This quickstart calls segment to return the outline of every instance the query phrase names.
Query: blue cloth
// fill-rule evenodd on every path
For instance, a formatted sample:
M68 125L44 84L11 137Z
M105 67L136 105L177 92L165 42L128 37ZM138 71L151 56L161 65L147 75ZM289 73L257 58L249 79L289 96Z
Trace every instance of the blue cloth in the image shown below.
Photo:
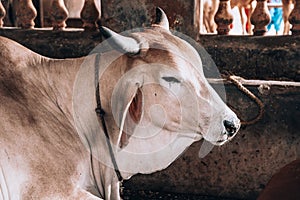
M274 27L277 33L280 29L280 26L282 22L282 8L271 8L270 11L271 18L271 22L268 24L267 29L270 30L272 26L273 24L274 26ZM274 0L270 2L274 3L279 3L282 1L280 0Z

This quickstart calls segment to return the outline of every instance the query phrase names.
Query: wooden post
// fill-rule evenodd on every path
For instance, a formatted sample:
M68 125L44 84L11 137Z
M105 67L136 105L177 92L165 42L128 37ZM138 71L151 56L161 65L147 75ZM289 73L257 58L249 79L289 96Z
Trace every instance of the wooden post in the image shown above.
M69 13L68 12L66 8L63 0L53 0L51 8L51 15L53 30L63 30L66 26L66 21Z
M257 0L257 4L255 9L250 18L251 22L254 26L253 33L254 31L254 35L259 36L265 35L265 34L267 31L267 25L270 23L271 19L269 11L267 4L267 0Z
M96 6L95 1L96 0L85 0L85 2L82 10L80 14L81 18L83 22L83 26L85 30L95 30L98 28L97 23L96 23L99 18L100 14L100 13Z
M291 13L289 17L289 21L292 25L292 30L291 28L292 34L293 35L300 35L300 0L295 0L294 8Z
M16 7L16 11L17 25L24 29L30 29L34 28L35 23L34 22L35 17L36 19L37 13L37 12L32 2L32 0L17 0Z
M228 0L220 0L219 7L214 19L217 25L217 31L219 35L228 35L228 34L230 30L230 24L232 24L233 20L233 15L231 14L230 1Z
M4 27L3 26L3 18L5 17L6 13L5 9L2 4L0 0L0 28Z

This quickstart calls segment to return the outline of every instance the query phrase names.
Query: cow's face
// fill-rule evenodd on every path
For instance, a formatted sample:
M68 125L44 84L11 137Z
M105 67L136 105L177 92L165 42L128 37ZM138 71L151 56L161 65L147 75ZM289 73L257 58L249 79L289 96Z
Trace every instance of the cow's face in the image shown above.
M114 112L125 111L122 115L116 116L123 134L120 134L119 141L121 147L126 146L131 136L143 138L152 136L160 131L172 133L178 133L198 139L202 137L208 141L215 145L221 145L225 143L235 136L240 126L240 122L235 113L231 111L221 99L204 77L201 60L195 49L185 41L171 34L169 30L156 25L151 29L147 29L142 32L132 34L131 41L135 42L137 46L130 44L127 48L123 48L119 51L129 51L130 54L127 62L126 73L119 82L112 104L117 105ZM116 34L105 28L105 34L116 36ZM122 95L125 91L127 95ZM120 104L120 100L125 102ZM198 135L190 134L194 133Z
M144 108L147 116L151 116L148 111L155 105L160 105L164 110L164 115L156 114L151 120L159 119L160 123L164 122L163 128L174 132L189 133L194 132L204 137L208 141L215 145L221 145L225 143L235 136L240 126L240 122L236 115L221 99L205 78L202 67L202 63L198 53L191 45L177 37L172 35L163 29L149 30L139 34L137 38L140 37L148 41L149 50L143 58L144 64L150 69L147 77L151 76L149 83L143 88L145 100ZM143 66L139 60L139 66Z

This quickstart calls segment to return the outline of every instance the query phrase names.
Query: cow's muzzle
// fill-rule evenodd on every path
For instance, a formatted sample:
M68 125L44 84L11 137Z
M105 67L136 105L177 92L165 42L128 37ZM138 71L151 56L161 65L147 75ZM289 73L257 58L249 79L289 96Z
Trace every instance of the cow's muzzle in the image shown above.
M228 137L232 137L236 134L240 127L240 122L239 120L235 120L231 119L233 120L224 120L223 123L224 126L226 131L225 134L227 134Z
M212 143L219 146L224 144L231 140L237 133L240 127L240 122L238 118L234 118L229 120L228 119L223 121L223 133L222 133L217 141Z
M225 120L223 122L226 132L227 133L229 137L231 137L236 133L238 129L238 125L236 125L233 121Z

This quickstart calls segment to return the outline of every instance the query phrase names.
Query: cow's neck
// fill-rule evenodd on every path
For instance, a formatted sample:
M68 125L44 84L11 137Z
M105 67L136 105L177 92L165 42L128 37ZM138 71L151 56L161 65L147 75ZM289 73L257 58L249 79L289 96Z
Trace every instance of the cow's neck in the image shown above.
M68 118L68 120L72 121L72 99L73 87L77 72L80 65L82 61L82 58L77 59L42 59L41 69L37 69L37 77L39 80L37 85L44 94L44 97L51 101L52 103L56 104L57 108Z
M94 122L91 118L96 117L96 113L94 111L96 105L95 102L95 89L93 84L94 82L94 65L95 55L76 59L55 60L51 59L46 61L47 65L43 65L46 71L48 84L47 92L49 93L53 101L57 101L57 105L70 121L74 127L74 131L79 134L79 138L81 139L80 143L84 145L84 149L94 154L96 150L92 147L104 146L100 144L106 139L93 135L99 133L99 129L96 131L80 131L80 128L76 122L76 105L77 107L76 94L81 99L86 96L85 92L89 92L92 96L88 96L87 100L82 102L86 102L89 106L81 105L78 106L84 110L79 112L80 116L84 115L84 112L92 112L91 116L86 118L88 122ZM95 156L85 156L86 162L88 168L91 169L86 176L87 177L86 184L90 191L94 194L109 198L108 195L119 196L119 193L115 194L112 194L112 188L118 187L118 182L110 176L115 172L110 168L108 168L99 161L99 157ZM86 87L79 82L81 81L86 82L92 82L91 87ZM95 124L97 129L98 126L98 121L95 123L87 126L93 129ZM88 76L85 74L85 70L89 71ZM105 160L109 160L109 158L104 157ZM97 143L96 145L92 145L92 143ZM104 153L104 155L108 155L108 153Z
M56 59L46 59L44 62L42 71L45 76L40 82L40 84L47 95L47 98L51 100L68 118L72 123L78 132L79 136L83 139L88 141L82 141L89 143L105 142L105 137L100 141L96 141L94 134L99 135L101 128L95 112L96 104L95 89L95 55L90 55L90 56L74 59L54 60ZM111 88L111 82L116 82L115 79L118 80L119 75L115 72L119 69L115 71L108 70L108 74L104 74L108 80L100 81L101 93L100 92L102 106L106 112L106 120L108 121L113 117L110 111L110 98L113 88ZM76 124L76 118L79 118L85 121L79 123L85 124L84 125L85 130L80 131L80 124ZM112 134L119 131L117 128L109 126L108 128L109 133ZM101 74L101 68L98 73Z

